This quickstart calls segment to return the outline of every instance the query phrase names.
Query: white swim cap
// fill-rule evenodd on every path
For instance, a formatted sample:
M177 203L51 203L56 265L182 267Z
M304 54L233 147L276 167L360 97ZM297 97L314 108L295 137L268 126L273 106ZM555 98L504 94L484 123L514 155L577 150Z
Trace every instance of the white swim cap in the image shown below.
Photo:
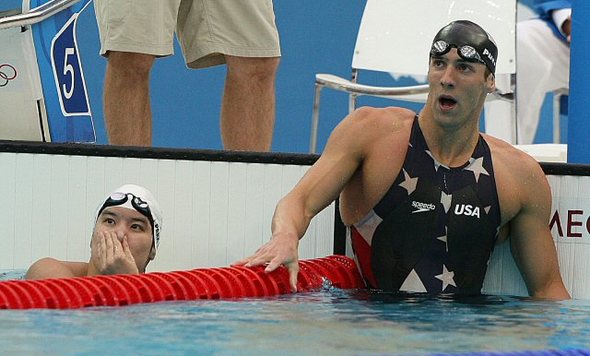
M132 184L127 184L118 188L109 194L104 201L98 208L96 213L95 222L97 221L99 216L104 209L108 207L117 206L130 209L135 210L148 218L152 227L155 248L157 249L159 245L162 222L162 213L158 203L150 191L143 187Z

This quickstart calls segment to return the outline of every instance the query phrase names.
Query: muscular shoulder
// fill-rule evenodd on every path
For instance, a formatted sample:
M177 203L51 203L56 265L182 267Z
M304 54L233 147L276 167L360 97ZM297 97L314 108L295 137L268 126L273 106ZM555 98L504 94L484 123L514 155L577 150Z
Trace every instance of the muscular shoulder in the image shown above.
M534 207L544 214L549 212L551 201L551 192L546 177L539 164L536 160L526 153L501 140L488 136L484 136L490 147L492 154L496 183L503 214L503 219L510 220L511 217L517 214L523 209Z
M358 142L364 139L369 142L374 142L380 138L394 136L405 133L410 131L414 118L416 114L412 111L403 108L395 107L380 108L362 107L352 113L336 128L335 132L344 131Z
M407 139L404 144L403 136L409 136L413 120L415 113L405 109L393 107L385 108L379 108L363 107L356 110L339 123L330 136L324 154L340 156L344 155L362 160L372 153L376 148L381 147L387 142L394 145L400 145L407 146Z
M347 136L351 139L345 147L341 146L334 150L334 156L345 153L348 157L353 156L356 160L355 173L348 182L341 195L341 214L344 222L349 225L358 222L380 200L390 187L402 167L408 147L412 127L416 113L402 108L391 107L382 109L370 108L361 108L357 110L347 118L350 132Z
M532 176L537 176L541 175L543 181L545 177L539 164L536 160L525 152L518 149L502 140L486 135L484 136L490 147L495 166L497 166L497 170L506 171L517 178L522 178Z
M46 257L39 260L32 264L25 274L25 279L37 279L60 278L66 278L77 277L85 275L87 270L87 263L81 262L75 262L61 261L50 257Z
M410 110L404 108L396 107L377 108L371 107L361 107L353 112L349 117L349 120L356 125L386 126L399 129L405 125L412 123L416 113Z

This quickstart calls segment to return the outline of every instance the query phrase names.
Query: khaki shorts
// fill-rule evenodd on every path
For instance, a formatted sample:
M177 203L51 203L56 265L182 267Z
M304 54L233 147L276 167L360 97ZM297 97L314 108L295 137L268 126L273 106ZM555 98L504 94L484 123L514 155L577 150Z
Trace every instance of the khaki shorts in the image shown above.
M276 27L272 0L94 0L94 4L98 23L101 43L101 55L105 55L108 51L117 51L149 54L157 56L166 56L174 53L173 38L176 31L187 65L192 68L201 68L225 63L224 54L241 57L280 57L279 35Z

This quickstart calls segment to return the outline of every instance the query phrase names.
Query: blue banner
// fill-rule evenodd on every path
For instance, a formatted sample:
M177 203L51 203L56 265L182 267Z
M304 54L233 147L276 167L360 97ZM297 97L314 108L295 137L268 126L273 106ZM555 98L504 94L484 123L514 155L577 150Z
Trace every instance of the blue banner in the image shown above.
M92 142L96 141L90 106L76 38L76 26L79 14L87 7L91 0L83 0L78 3L37 24L32 26L36 54L39 67L50 133L52 142ZM31 9L47 2L43 0L31 0Z
M88 97L84 81L82 71L77 45L75 41L75 27L77 15L74 15L52 42L51 51L52 67L61 108L63 116L90 115L90 110L88 101Z

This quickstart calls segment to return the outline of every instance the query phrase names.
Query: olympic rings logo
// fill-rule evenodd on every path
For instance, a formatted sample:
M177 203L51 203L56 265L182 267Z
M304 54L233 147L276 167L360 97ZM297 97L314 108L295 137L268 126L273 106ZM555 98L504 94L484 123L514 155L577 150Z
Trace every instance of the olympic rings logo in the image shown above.
M7 86L10 81L14 80L17 76L17 71L15 67L9 64L0 64L0 88L3 87Z

